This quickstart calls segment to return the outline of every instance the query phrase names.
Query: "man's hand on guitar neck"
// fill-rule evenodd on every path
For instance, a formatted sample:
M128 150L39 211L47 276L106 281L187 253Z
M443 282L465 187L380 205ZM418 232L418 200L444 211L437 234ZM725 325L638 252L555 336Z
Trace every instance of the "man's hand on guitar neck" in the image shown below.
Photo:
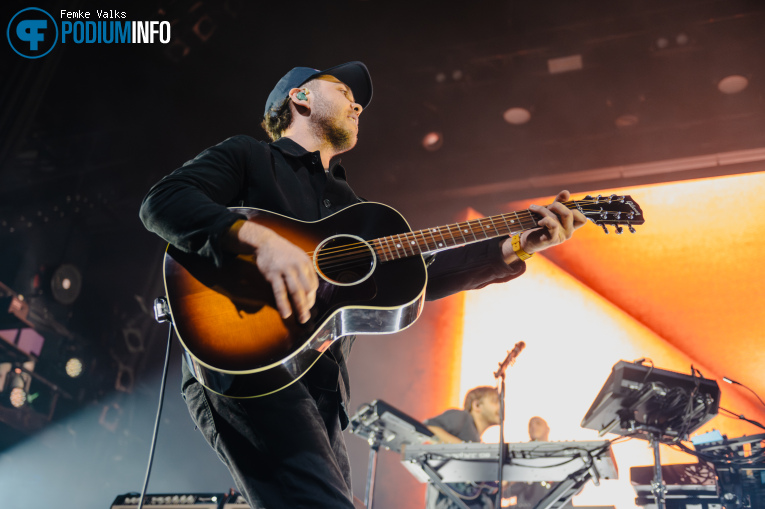
M584 225L587 220L583 214L577 210L571 210L562 204L570 199L570 193L566 189L557 195L554 202L544 207L532 205L528 208L531 211L544 217L536 223L541 227L521 233L520 244L522 250L529 254L544 250L562 243L571 238L575 230ZM519 259L512 247L511 239L507 238L502 245L502 251L505 261L509 264Z
M310 319L310 311L314 304L318 287L318 278L310 258L304 251L270 229L251 221L239 220L228 231L223 240L223 248L228 251L240 254L253 253L256 264L263 277L271 284L277 307L282 317L286 319L293 313L291 303L294 304L299 322L304 323Z

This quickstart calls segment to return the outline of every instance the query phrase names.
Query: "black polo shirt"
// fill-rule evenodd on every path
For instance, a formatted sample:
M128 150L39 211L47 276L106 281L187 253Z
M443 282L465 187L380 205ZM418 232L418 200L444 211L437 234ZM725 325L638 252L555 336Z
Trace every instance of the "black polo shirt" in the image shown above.
M140 216L146 228L180 249L211 258L219 267L223 262L220 240L233 223L244 216L228 209L235 206L255 207L304 221L315 221L328 216L348 206L362 201L347 184L345 170L337 158L332 161L329 170L325 171L318 151L310 152L287 137L272 143L258 141L248 136L240 135L230 138L202 152L153 186L142 203ZM522 274L526 267L522 261L508 266L502 259L498 238L439 253L428 269L427 299L441 298L463 290L480 288L492 283L506 281ZM335 343L330 350L333 355L309 371L310 377L306 382L334 389L340 388L345 404L349 401L348 376L345 364L353 339L344 339ZM184 365L184 384L192 379Z

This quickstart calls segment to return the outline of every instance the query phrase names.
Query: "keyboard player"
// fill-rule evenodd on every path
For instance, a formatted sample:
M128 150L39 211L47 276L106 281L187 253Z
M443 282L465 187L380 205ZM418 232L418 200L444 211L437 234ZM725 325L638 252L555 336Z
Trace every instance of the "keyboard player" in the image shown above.
M508 487L504 490L503 497L510 500L508 506L517 509L531 509L548 494L554 483L548 482L511 482ZM528 427L529 438L533 442L549 442L550 427L544 419L538 416L534 416L529 420ZM561 507L565 509L569 509L573 507L570 501Z
M482 433L490 427L499 424L499 395L495 387L480 386L472 389L466 394L463 409L450 409L435 417L425 420L424 423L441 443L480 442ZM496 493L496 484L485 485L466 483L455 483L447 485L454 490L468 507L472 509L494 509L492 492ZM456 506L448 497L442 494L433 486L429 484L426 493L426 509L452 509Z

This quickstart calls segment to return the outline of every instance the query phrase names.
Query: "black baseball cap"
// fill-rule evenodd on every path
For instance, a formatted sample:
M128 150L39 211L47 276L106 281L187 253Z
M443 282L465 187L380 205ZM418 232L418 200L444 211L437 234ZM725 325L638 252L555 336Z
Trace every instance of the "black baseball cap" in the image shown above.
M365 64L359 61L353 61L323 70L304 67L298 67L294 68L281 78L269 95L264 112L264 117L268 114L269 110L279 105L288 95L291 89L299 87L314 78L321 75L331 75L350 87L356 102L366 109L372 98L372 84L369 72Z

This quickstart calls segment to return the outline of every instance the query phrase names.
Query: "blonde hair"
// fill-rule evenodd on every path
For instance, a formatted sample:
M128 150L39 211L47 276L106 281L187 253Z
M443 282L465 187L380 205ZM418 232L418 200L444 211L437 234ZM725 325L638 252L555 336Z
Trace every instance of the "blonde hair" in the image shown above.
M465 395L464 404L464 411L470 412L472 408L473 403L481 400L485 397L489 395L494 395L498 397L498 393L496 388L488 386L480 386L472 389Z

